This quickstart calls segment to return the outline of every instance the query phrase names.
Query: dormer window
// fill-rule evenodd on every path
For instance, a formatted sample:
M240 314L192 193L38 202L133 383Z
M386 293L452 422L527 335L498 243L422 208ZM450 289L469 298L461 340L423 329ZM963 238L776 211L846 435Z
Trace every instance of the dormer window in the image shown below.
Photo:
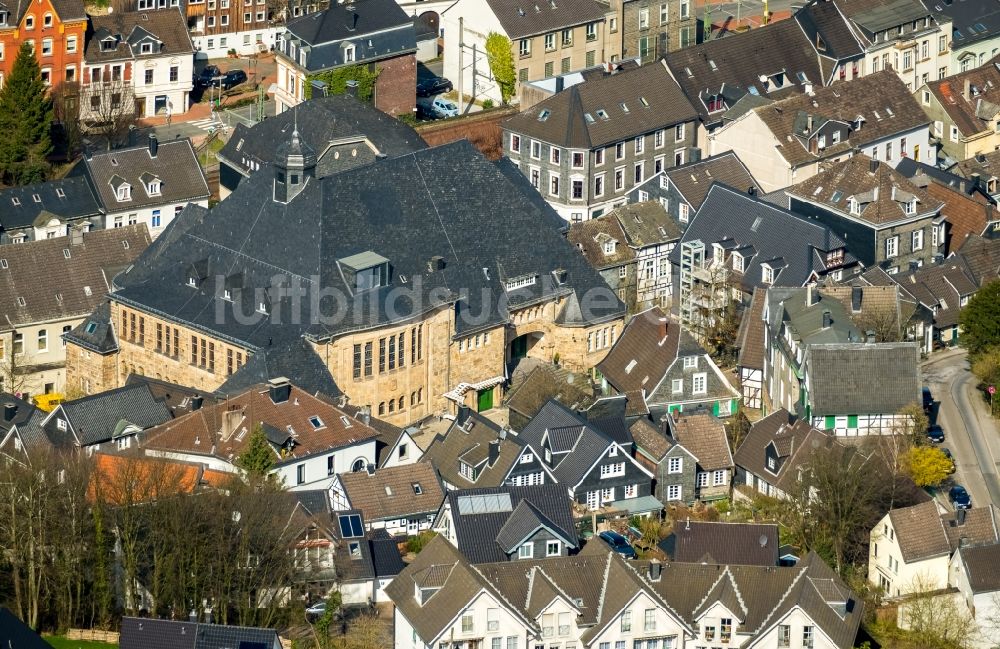
M116 192L117 200L120 201L127 201L131 200L131 189L130 185L126 184L119 187Z
M8 12L6 11L0 11L0 25L4 25L5 26L7 25L8 17Z
M114 51L117 47L117 40L113 37L109 36L101 40L101 51L106 52L110 51Z
M346 45L344 48L344 62L351 62L355 61L356 54L354 45Z
M849 206L849 210L851 214L858 215L861 213L860 204L854 197L850 197L848 201Z
M744 272L744 259L742 255L734 252L732 256L732 267L734 271L740 272Z
M258 302L256 309L258 313L266 315L268 314L267 302L262 300Z
M199 281L197 277L193 276L189 276L187 281L187 285L191 287L197 287Z
M153 50L151 43L146 42L140 45L140 54L151 54Z
M902 203L903 207L903 210L906 215L913 215L917 213L917 203L916 199Z
M152 196L157 196L161 194L161 189L162 181L156 176L148 172L146 172L141 175L140 179L144 185L147 195Z
M603 246L603 250L604 254L609 255L614 254L616 250L617 241L612 239L604 242Z
M774 269L770 266L766 264L762 264L761 268L762 270L762 282L766 284L772 284L774 280Z

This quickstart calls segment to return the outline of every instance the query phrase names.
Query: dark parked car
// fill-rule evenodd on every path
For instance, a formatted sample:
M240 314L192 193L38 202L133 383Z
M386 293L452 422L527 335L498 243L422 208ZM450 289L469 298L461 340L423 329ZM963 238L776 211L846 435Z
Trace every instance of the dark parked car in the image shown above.
M616 552L628 559L633 559L637 556L635 551L626 538L616 532L610 531L600 532L599 537L611 547Z
M944 447L940 447L941 452L946 456L951 463L951 467L949 473L955 473L956 469L956 464L952 453L949 448Z
M955 508L956 509L971 509L971 498L965 488L959 485L954 485L949 492L949 499Z
M442 77L433 77L418 82L416 89L417 96L422 97L427 97L442 93L449 92L453 89L453 85L451 81Z
M232 88L247 81L247 74L242 70L230 70L225 73L221 80L221 86L225 91Z
M943 429L938 425L933 425L929 427L927 433L927 437L930 442L935 443L943 443L945 439L945 435Z
M922 394L923 408L926 413L930 413L934 402L933 397L929 388L925 386L922 389Z
M213 81L222 75L222 73L216 65L208 65L201 72L197 79L197 86L205 88L213 84Z

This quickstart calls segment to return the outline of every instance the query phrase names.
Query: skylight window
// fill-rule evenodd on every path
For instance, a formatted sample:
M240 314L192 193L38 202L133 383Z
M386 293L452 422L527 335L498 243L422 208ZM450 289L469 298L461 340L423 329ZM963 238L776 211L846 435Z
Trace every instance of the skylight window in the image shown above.
M32 197L35 203L41 203L41 198L39 194L33 194Z
M65 198L65 193L63 189L61 188L56 188L56 193L57 197L61 198Z
M543 122L545 122L551 113L548 109L544 109L539 113L538 120L538 121Z
M623 112L627 113L631 112L630 111L626 103L622 102L620 105Z
M585 113L584 115L585 119L588 124L594 123L594 117L589 113Z
M599 109L595 112L599 118L603 120L608 120L610 119L608 113L603 109Z
M711 70L713 71L717 71L718 69L716 64L713 59L709 59L708 62Z
M645 107L649 107L649 103L646 99L645 97L640 97L639 100L641 104Z
M92 334L96 331L97 323L93 321L89 321L86 326L85 330L87 334Z
M833 193L831 197L831 200L833 203L837 203L841 200L843 196L843 192L838 190Z
M319 416L312 416L308 418L310 423L314 429L319 429L325 426Z

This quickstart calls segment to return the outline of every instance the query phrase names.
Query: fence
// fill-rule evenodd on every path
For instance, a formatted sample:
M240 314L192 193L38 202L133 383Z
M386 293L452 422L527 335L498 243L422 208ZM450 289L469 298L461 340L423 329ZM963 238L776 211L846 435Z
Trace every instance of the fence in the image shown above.
M69 629L66 635L67 639L74 641L96 641L114 644L118 644L120 633L113 631L107 631L92 629Z

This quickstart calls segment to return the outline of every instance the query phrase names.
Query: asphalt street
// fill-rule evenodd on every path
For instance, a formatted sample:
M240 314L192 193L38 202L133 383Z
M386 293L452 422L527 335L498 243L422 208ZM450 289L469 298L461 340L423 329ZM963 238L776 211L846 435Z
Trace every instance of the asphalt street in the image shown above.
M944 446L951 450L956 460L956 471L952 482L966 486L975 507L991 503L1000 505L1000 478L997 460L1000 455L1000 439L995 422L989 416L988 409L976 392L976 378L970 373L965 350L948 350L936 354L922 365L923 382L931 389L935 404L932 420L941 425L946 435Z

